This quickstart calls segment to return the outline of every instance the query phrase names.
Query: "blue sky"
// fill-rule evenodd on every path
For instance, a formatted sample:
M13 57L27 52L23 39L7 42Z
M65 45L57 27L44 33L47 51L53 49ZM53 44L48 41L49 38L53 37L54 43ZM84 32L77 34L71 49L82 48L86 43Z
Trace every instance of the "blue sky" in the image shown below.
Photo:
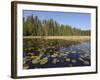
M38 18L42 20L47 19L45 20L52 19L56 21L61 24L65 24L66 25L67 24L73 26L71 27L75 27L83 30L87 30L91 28L91 14L89 13L82 13L68 12L61 12L47 11L39 11L27 10L23 10L23 17L27 18L27 16L29 16L33 14L34 16L38 16Z

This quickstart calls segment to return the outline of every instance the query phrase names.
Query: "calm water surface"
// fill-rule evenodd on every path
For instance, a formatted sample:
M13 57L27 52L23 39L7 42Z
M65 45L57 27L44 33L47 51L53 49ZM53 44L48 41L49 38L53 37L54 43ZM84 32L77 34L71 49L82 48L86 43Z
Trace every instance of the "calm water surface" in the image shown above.
M61 47L57 48L50 48L50 47L45 50L45 48L41 48L37 50L32 49L30 55L29 54L27 51L24 51L24 55L23 56L25 60L24 61L24 68L30 69L39 68L51 68L56 67L54 68L59 67L69 67L84 66L90 66L91 64L91 59L90 61L91 55L91 48L90 41L86 41L88 42L83 42L68 46ZM34 54L36 54L39 56L34 56ZM43 51L44 49L44 53Z

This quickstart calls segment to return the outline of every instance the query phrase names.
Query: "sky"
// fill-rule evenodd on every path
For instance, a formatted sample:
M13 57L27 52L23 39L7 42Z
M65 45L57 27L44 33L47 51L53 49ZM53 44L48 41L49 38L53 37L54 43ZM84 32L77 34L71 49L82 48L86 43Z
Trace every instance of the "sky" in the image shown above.
M58 22L58 23L66 25L66 24L71 26L77 28L84 30L89 30L91 27L91 14L89 13L83 13L69 12L62 12L48 11L41 11L27 10L23 10L23 17L27 18L29 16L33 14L33 16L39 16L37 17L41 20L42 20L46 19L44 20L52 19Z

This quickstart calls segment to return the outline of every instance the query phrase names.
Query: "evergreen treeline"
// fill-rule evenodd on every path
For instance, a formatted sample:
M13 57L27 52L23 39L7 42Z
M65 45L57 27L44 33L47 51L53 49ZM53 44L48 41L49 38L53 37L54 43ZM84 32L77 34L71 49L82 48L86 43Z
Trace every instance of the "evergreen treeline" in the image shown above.
M90 34L90 30L83 30L75 28L70 27L72 26L60 24L52 19L46 20L41 20L37 17L39 16L35 16L31 15L31 16L26 17L28 18L23 18L23 35L26 36L89 36Z

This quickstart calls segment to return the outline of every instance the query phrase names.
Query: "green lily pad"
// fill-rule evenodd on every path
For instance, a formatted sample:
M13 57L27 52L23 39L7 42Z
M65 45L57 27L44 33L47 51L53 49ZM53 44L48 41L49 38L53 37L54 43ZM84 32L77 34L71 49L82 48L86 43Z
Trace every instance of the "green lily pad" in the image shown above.
M46 57L40 60L40 64L46 64L48 62L48 58Z

